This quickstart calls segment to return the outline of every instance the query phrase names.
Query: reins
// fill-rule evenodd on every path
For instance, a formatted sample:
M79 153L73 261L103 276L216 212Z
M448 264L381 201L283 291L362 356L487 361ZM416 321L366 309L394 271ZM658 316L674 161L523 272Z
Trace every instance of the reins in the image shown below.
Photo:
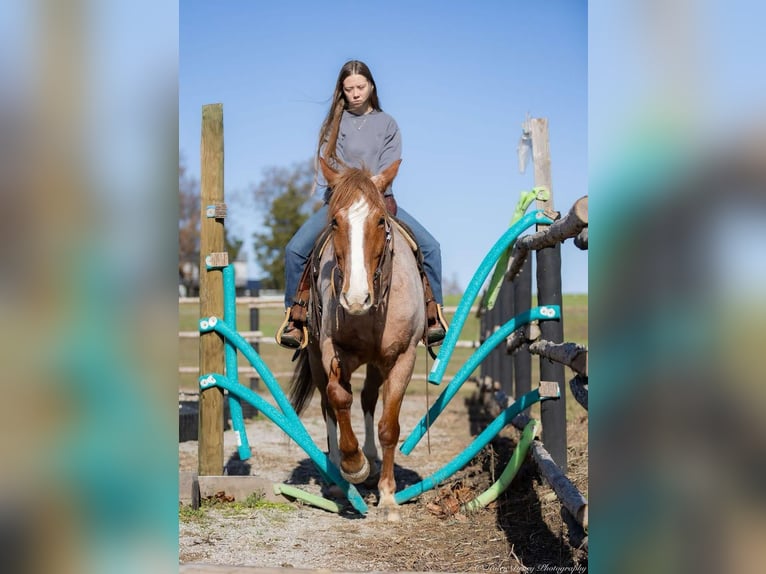
M430 432L431 421L430 420L430 409L429 388L428 375L429 371L428 358L428 353L425 354L426 377L425 381L426 387L426 425L427 445L427 449L429 456L431 455Z
M373 275L373 287L375 294L375 300L372 306L379 307L390 288L393 270L393 256L394 244L391 223L389 217L385 217L385 243L382 254Z

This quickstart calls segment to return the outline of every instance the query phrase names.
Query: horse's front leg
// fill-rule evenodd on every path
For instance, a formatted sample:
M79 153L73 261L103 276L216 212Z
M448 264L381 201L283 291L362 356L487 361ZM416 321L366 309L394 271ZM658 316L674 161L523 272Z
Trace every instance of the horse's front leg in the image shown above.
M359 445L351 424L351 407L353 400L350 382L350 372L345 373L338 358L334 356L330 362L327 392L328 401L334 412L339 430L340 469L342 477L351 483L356 484L363 482L369 474L370 466Z
M338 427L333 408L328 404L326 386L322 390L322 414L325 421L327 434L328 457L330 461L335 467L340 468L340 453L338 443ZM331 483L327 485L326 494L334 498L343 498L345 495L342 489L336 484Z
M380 461L378 457L378 452L376 444L376 432L374 418L379 395L379 390L383 381L383 377L378 368L372 364L368 364L365 381L361 395L361 402L364 420L365 434L364 444L362 449L370 465L370 473L365 483L367 486L373 486L377 483L380 473Z
M322 390L322 414L326 424L327 437L328 455L330 460L336 467L340 467L340 454L338 444L338 432L337 423L334 410L329 404L327 397L327 388L326 385Z
M387 509L387 518L391 521L399 521L400 517L394 497L396 486L394 474L394 459L400 433L399 416L404 395L413 371L416 355L415 347L401 355L389 373L383 388L383 406L382 413L378 426L378 435L383 454L380 478L378 484L380 494L379 507Z

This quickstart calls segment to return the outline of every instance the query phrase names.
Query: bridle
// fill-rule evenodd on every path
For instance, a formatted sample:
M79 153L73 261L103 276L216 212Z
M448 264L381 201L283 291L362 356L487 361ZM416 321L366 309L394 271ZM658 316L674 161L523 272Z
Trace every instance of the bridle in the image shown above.
M376 308L380 307L390 290L393 266L393 232L390 218L387 214L385 217L385 241L382 253L377 266L373 274L373 289L375 296L372 306ZM334 254L334 265L332 273L332 293L334 298L337 298L339 293L342 288L343 276L343 271L340 267L337 260L337 255Z

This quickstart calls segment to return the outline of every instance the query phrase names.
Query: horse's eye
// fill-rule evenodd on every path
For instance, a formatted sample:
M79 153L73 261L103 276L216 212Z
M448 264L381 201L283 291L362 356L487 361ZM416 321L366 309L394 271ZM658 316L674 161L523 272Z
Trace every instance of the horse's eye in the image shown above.
M337 219L335 218L333 218L331 222L331 224L333 228L337 228L338 224Z
M382 215L379 220L378 225L382 227L385 225L385 219Z

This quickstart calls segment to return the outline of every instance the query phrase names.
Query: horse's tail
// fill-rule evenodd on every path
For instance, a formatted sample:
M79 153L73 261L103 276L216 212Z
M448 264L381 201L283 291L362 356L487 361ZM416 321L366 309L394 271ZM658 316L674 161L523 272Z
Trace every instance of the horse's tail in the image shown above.
M309 404L314 392L315 386L312 379L311 372L308 349L301 349L298 354L297 363L289 387L289 397L291 405L299 416Z

